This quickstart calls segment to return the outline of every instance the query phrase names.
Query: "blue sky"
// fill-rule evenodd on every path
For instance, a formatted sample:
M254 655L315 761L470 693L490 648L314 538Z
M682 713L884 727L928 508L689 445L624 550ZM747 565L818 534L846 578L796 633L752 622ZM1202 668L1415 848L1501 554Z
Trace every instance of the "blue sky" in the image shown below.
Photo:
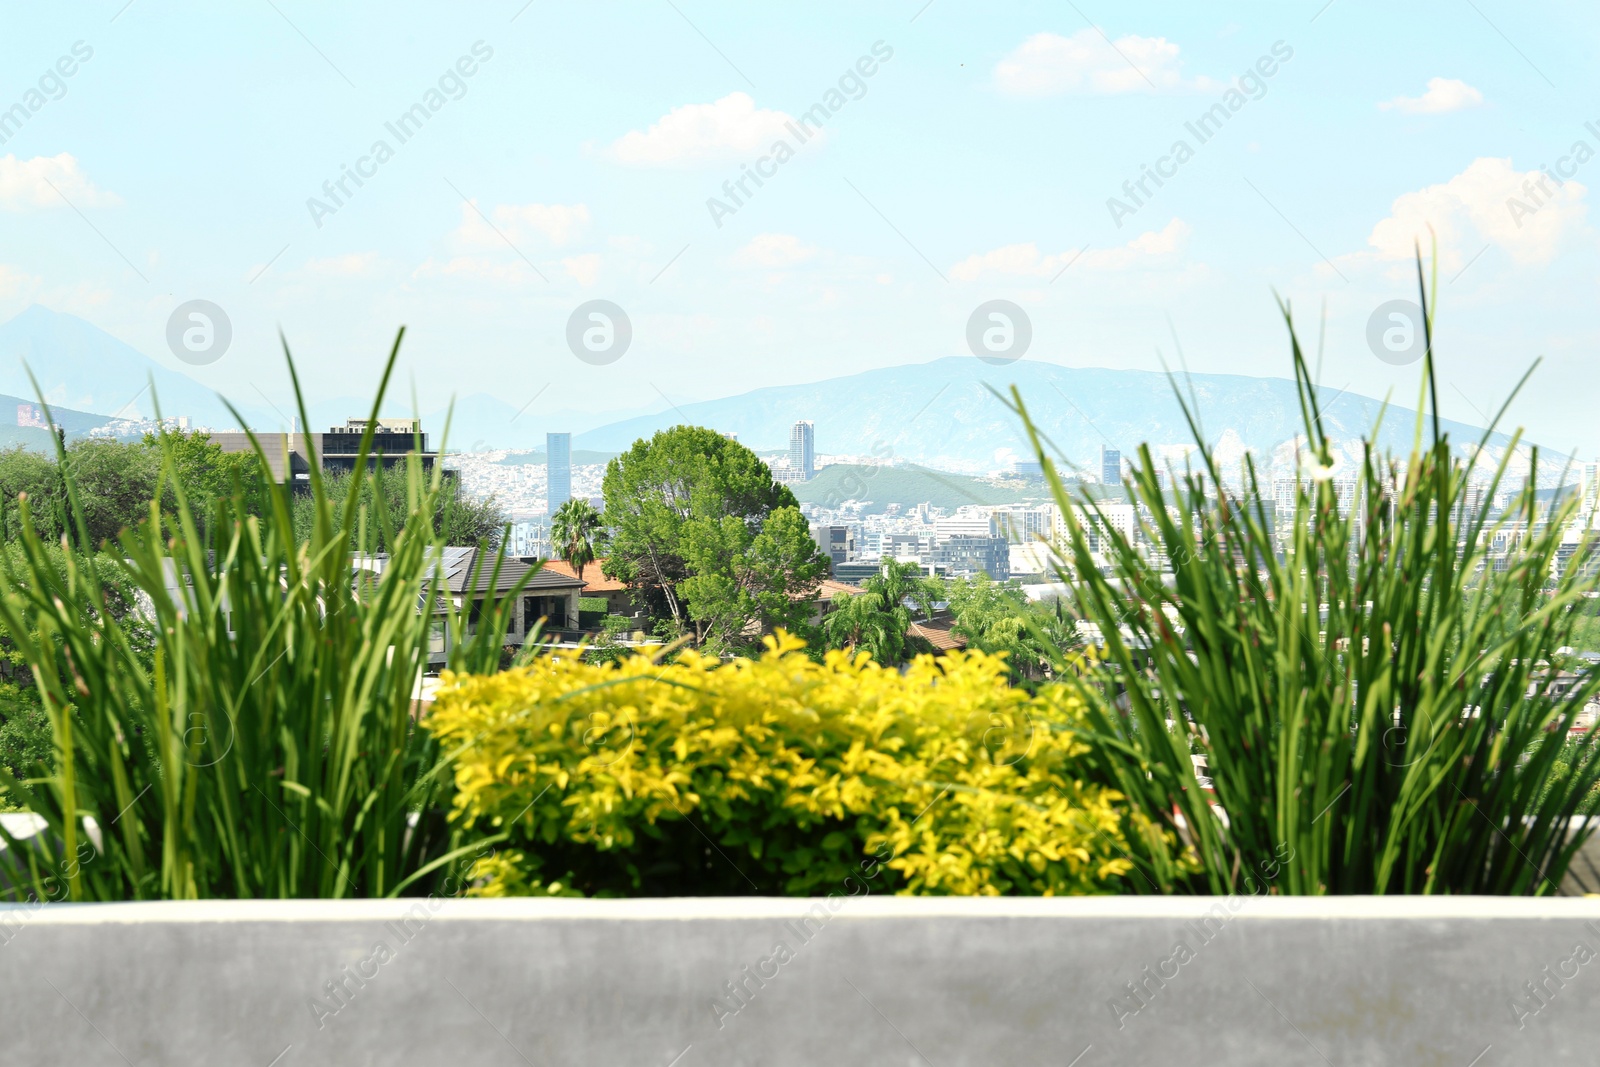
M429 408L448 394L486 393L540 417L631 410L967 353L966 320L980 302L1005 298L1027 310L1034 332L1028 357L1076 366L1155 368L1180 344L1192 370L1287 375L1287 349L1272 290L1290 298L1313 347L1326 308L1325 384L1412 403L1418 368L1380 361L1366 342L1374 308L1416 295L1408 249L1430 222L1441 239L1441 402L1451 416L1480 423L1537 355L1546 361L1512 413L1548 446L1600 452L1593 402L1597 258L1589 205L1600 159L1568 162L1566 184L1524 191L1579 140L1600 151L1600 99L1592 64L1600 18L1577 4L1315 2L1288 4L743 4L656 0L625 4L317 5L291 0L226 5L116 0L77 5L8 6L0 39L0 109L42 101L0 145L0 319L36 302L84 317L160 361L232 394L288 396L275 334L287 333L314 396L366 396L397 324L409 325L404 371ZM215 301L233 322L233 345L217 363L188 368L166 349L168 317L190 299ZM634 327L630 350L605 366L579 360L566 347L568 316L594 298L624 307ZM798 146L731 214L707 208L781 137ZM1185 139L1194 153L1118 221L1107 203ZM786 128L845 78L822 134L801 144ZM371 174L329 213L307 205L349 165ZM403 145L386 127L433 89L439 106ZM1219 103L1228 117L1203 145L1185 126ZM362 164L382 139L393 158Z

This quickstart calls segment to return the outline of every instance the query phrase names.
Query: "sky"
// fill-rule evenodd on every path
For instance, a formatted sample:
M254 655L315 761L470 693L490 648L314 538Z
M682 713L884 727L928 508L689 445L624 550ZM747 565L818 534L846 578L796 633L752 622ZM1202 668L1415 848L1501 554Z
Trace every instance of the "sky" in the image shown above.
M1287 301L1325 387L1415 403L1419 378L1413 319L1417 244L1438 269L1435 345L1445 414L1482 425L1539 357L1544 359L1508 417L1549 447L1600 453L1593 311L1600 266L1589 208L1600 167L1600 11L1575 3L1448 2L1162 3L717 3L701 0L556 5L546 0L462 4L101 1L68 5L5 4L0 21L0 320L36 303L83 317L162 363L223 391L289 403L281 330L312 397L369 397L398 326L407 326L398 387L432 409L449 396L488 395L539 418L580 411L625 413L972 352L990 326L1012 345L1017 323L979 308L1004 300L1027 316L1028 358L1068 365L1288 376L1292 364L1278 297ZM214 336L189 311L217 307L232 337L213 361Z

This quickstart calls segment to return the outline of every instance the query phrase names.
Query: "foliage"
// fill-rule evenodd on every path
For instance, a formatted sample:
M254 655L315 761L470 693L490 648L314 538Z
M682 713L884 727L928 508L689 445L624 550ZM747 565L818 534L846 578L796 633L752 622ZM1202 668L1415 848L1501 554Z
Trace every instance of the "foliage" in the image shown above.
M1128 834L1147 883L1164 891L1228 892L1288 849L1280 887L1286 893L1552 893L1592 824L1568 834L1571 817L1584 814L1600 770L1591 745L1561 763L1575 718L1600 681L1592 670L1564 695L1545 684L1548 655L1570 641L1576 605L1595 584L1574 572L1548 580L1571 508L1535 526L1536 480L1531 474L1517 504L1499 517L1467 507L1470 448L1459 456L1438 426L1431 312L1424 289L1427 352L1419 408L1434 411L1430 434L1419 415L1412 452L1402 464L1368 444L1352 500L1341 503L1330 477L1335 461L1308 366L1284 306L1307 443L1288 546L1277 556L1256 467L1245 459L1241 492L1219 490L1224 474L1187 404L1198 460L1176 493L1163 494L1149 448L1142 448L1134 494L1146 509L1141 534L1172 562L1169 576L1120 533L1101 540L1111 574L1103 576L1031 421L1027 426L1069 523L1080 610L1104 635L1097 662L1082 679L1100 766L1140 810L1181 827L1190 853L1174 852L1170 838ZM1503 569L1488 561L1486 544L1503 524L1520 520L1531 530L1514 545ZM1191 758L1204 755L1214 792L1200 788ZM1502 460L1487 491L1490 500L1507 471ZM1198 877L1183 870L1189 853L1199 860Z
M1067 616L1060 600L1049 602L1031 602L1020 587L995 583L985 573L974 576L947 580L943 586L942 596L954 621L953 631L966 639L972 647L991 653L1005 653L1014 674L1027 679L1038 679L1056 654L1077 644L1075 621Z
M238 484L249 508L258 513L265 499L254 455L226 454L203 433L168 432L131 443L108 439L79 439L64 449L62 461L17 447L0 452L0 532L9 543L22 534L17 498L25 493L30 501L36 530L49 540L78 537L81 532L72 520L61 472L71 473L85 524L83 547L96 548L107 542L114 543L121 529L144 522L162 470L164 450L172 454L170 483L160 495L162 510L170 514L175 504L174 485L183 487L202 529L217 500L230 496Z
M1580 734L1569 734L1557 758L1552 765L1545 786L1545 794L1541 801L1552 792L1560 792L1565 786L1568 778L1577 770L1581 773L1581 769L1596 758L1593 751L1597 739L1591 730ZM1600 809L1600 781L1596 781L1580 801L1578 813L1587 815ZM1537 751L1537 745L1531 747L1531 751Z
M4 622L0 620L0 765L18 777L49 775L56 765L51 725L27 659ZM149 664L152 641L149 627L132 612L135 600L133 586L115 574L107 574L103 598L110 619L120 626L130 639L130 645L145 664ZM43 556L61 579L68 573L68 553L58 543L44 546ZM25 557L21 546L9 543L0 549L13 565L22 563ZM83 600L80 607L92 611L92 605ZM36 632L30 637L36 643L42 636Z
M643 638L643 634L636 630L636 620L626 616L608 614L601 621L601 629L584 654L590 663L602 663L624 660L634 653L623 642L631 638Z
M390 551L387 529L397 533L405 528L414 503L408 476L404 468L387 470L375 469L369 473L336 471L322 474L323 491L331 507L342 510L353 491L361 508L371 516L367 532L373 551ZM445 470L429 496L432 533L446 545L470 547L483 544L492 549L500 544L508 517L493 496L479 499L463 492L456 474ZM308 494L297 493L290 499L296 537L308 540L314 533L318 507ZM377 523L376 516L383 515L387 524ZM352 539L361 535L363 531L351 530Z
M243 513L261 515L270 507L267 487L271 484L270 475L264 477L255 455L243 452L229 453L211 441L208 434L196 431L187 433L172 432L144 436L143 448L159 465L164 456L170 456L171 476L182 488L205 534L204 522L222 501L231 500L237 492ZM133 525L145 518L145 504L133 497L133 510L126 525ZM170 509L175 502L169 490L163 506ZM84 489L81 479L78 484L80 492Z
M67 526L63 520L65 503L59 468L53 458L18 446L0 451L0 527L0 533L8 544L20 535L21 525L17 502L23 494L31 501L35 521L42 535L57 540Z
M14 776L25 777L41 767L48 769L54 766L53 739L49 717L45 713L36 688L11 682L0 682L0 765Z
M646 655L603 665L549 658L496 676L449 675L425 723L454 753L459 816L485 834L511 834L511 846L477 865L478 894L707 895L852 893L851 880L876 891L935 894L1049 894L1105 892L1120 888L1130 864L1123 856L1122 825L1146 828L1138 814L1121 810L1117 793L1084 780L1086 746L1075 737L1082 705L1059 686L1032 696L1007 684L1004 659L976 652L915 659L905 673L835 650L819 665L788 635L778 634L760 657L727 664L689 650L666 667Z
M550 538L553 549L573 570L575 576L582 578L583 568L596 559L596 542L601 526L601 516L586 499L570 499L561 505L551 519Z
M14 551L0 556L0 620L31 671L50 727L58 765L49 773L22 780L0 769L8 796L45 819L47 830L23 845L6 834L0 865L9 896L42 895L55 870L71 869L67 892L72 900L381 896L421 890L453 860L437 744L412 721L412 693L426 656L432 604L440 603L426 569L440 542L433 529L442 478L424 479L418 459L407 461L405 525L395 528L386 510L359 508L361 475L338 507L313 464L308 537L297 537L288 488L268 484L263 514L249 514L242 490L219 501L205 538L181 479L181 451L170 438L162 438L159 483L146 505L147 521L122 533L116 556L58 552L33 524L29 501L19 501L21 533ZM476 637L447 650L457 668L486 669L496 663L511 601L492 606ZM110 591L123 581L139 591L142 625L154 632L154 649L137 641L139 627L118 623ZM63 463L63 486L80 545L89 539L73 463ZM380 574L358 566L379 536L392 552ZM100 827L100 845L88 862L76 862L89 818ZM269 483L267 457L256 448L257 471ZM382 382L386 386L400 347L398 337ZM160 501L170 487L175 505L164 513ZM370 429L361 444L360 470L371 444ZM464 634L463 620L451 617L450 634Z
M907 602L918 605L924 617L931 614L933 603L941 597L942 589L938 583L921 577L918 563L886 560L882 570L862 582L862 592L853 594L839 593L832 600L833 609L822 621L823 638L831 649L862 649L880 663L892 665L903 662L908 656L908 632L913 614Z
M639 442L608 465L603 484L606 523L612 531L604 573L632 586L652 615L715 649L753 644L761 629L800 626L810 611L809 599L828 572L828 560L815 543L792 495L752 451L712 430L678 425Z

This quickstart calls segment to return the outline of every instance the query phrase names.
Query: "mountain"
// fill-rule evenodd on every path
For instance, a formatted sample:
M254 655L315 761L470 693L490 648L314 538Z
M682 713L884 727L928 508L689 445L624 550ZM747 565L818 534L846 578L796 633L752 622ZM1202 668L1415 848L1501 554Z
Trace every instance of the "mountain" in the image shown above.
M603 451L624 451L634 440L683 421L734 434L751 449L784 448L790 426L799 419L814 422L817 453L871 458L878 464L907 462L949 471L988 472L1030 452L1017 417L991 390L1007 394L1014 383L1042 435L1072 462L1097 475L1099 448L1107 445L1131 459L1142 441L1177 458L1193 440L1166 375L1154 372L1069 367L1027 360L996 368L971 357L950 357L923 364L878 369L809 384L766 388L723 399L685 404L663 413L625 420L576 436L574 446ZM1181 379L1186 392L1192 389L1207 437L1224 461L1233 465L1247 450L1278 469L1292 469L1301 422L1299 403L1292 380L1220 374L1194 374ZM1359 460L1359 439L1375 425L1382 404L1374 399L1325 389L1324 426L1351 463ZM1416 413L1392 405L1385 414L1379 442L1402 455L1409 451ZM1483 431L1460 422L1441 420L1455 442L1476 442ZM1491 454L1509 443L1503 434L1491 439Z
M27 373L31 368L49 404L120 417L153 417L154 407L149 386L152 378L164 415L188 415L198 424L229 428L238 422L215 393L182 373L167 369L126 344L82 319L35 304L0 326L0 392L31 399L37 395Z
M19 445L36 452L52 452L54 445L50 433L44 426L38 424L42 419L42 413L36 404L21 397L0 394L0 448L8 449ZM57 426L64 430L68 441L87 435L89 431L106 426L114 421L106 417L51 405L51 415Z
M27 373L31 369L51 406L102 412L108 417L147 418L155 414L148 382L153 377L164 415L189 415L196 424L226 429L239 422L214 391L182 373L165 367L87 321L34 304L0 326L0 392L31 400L37 395ZM646 409L616 409L602 413L550 408L548 396L505 397L480 392L455 399L448 446L453 451L543 447L547 430L581 431ZM313 429L341 425L350 417L364 416L370 408L370 394L347 397L308 397L308 416ZM285 431L298 414L289 400L273 406L257 394L232 397L253 428ZM452 401L448 390L422 391L418 397L425 428L438 445ZM382 410L385 416L405 417L414 414L410 389L403 383L394 383ZM13 437L0 425L0 445ZM11 421L0 407L0 424Z
M512 398L481 392L457 399L449 444L453 451L542 448L547 430L574 431L574 449L614 454L658 430L684 421L736 434L741 442L757 450L782 450L795 420L813 421L817 452L879 467L911 464L974 475L999 470L1029 452L1017 418L992 391L1017 387L1042 433L1074 464L1095 473L1102 444L1131 457L1144 441L1176 458L1192 439L1165 375L1151 372L1068 367L1026 360L998 368L969 357L950 357L923 364L884 368L808 384L765 388L717 400L687 403L623 418L544 407L539 395ZM0 326L0 424L12 424L5 405L35 397L25 366L35 373L49 403L88 419L154 414L149 383L152 378L164 412L218 428L237 423L214 392L179 371L170 370L82 319L35 305ZM1183 379L1198 401L1204 428L1222 459L1231 465L1248 450L1270 468L1292 469L1301 417L1292 380L1198 373ZM1350 463L1359 461L1359 438L1373 426L1381 404L1364 396L1328 390L1324 423ZM312 427L336 425L369 409L366 399L329 399L310 404ZM1402 454L1409 449L1415 413L1391 407L1384 421L1381 444ZM269 409L248 396L239 407L254 427L286 430L292 408ZM425 428L438 443L449 393L435 391L422 397ZM39 447L29 427L0 428L0 445L18 440ZM1444 426L1458 443L1476 442L1481 430L1446 420ZM397 392L384 407L385 415L411 414L411 397ZM1506 437L1492 438L1491 455L1504 448Z

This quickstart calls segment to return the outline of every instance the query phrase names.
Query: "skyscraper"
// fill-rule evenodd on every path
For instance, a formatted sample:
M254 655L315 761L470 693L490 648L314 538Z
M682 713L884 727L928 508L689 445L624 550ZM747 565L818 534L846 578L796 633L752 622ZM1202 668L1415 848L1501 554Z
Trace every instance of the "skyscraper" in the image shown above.
M1122 485L1122 460L1120 450L1101 446L1100 453L1100 480L1102 485Z
M799 480L809 481L815 474L814 424L808 421L798 421L792 425L789 441L789 466Z
M560 506L571 498L571 470L570 433L547 433L547 513L553 516Z

